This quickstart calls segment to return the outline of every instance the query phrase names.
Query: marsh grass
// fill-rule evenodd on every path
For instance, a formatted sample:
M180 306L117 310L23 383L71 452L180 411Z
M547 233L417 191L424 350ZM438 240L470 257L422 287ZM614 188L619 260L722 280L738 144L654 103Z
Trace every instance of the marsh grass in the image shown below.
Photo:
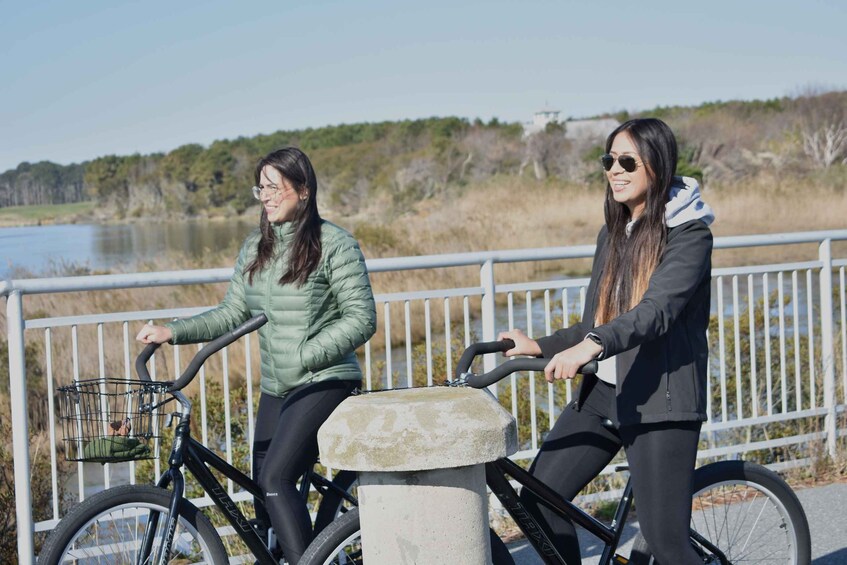
M593 244L602 219L602 187L551 180L541 182L514 176L497 176L438 199L425 200L410 208L407 214L379 223L372 220L376 215L332 219L358 235L367 258ZM712 205L718 218L712 228L716 236L842 228L846 226L847 192L841 183L847 176L831 173L806 180L763 174L733 186L716 185L704 191L704 198ZM211 284L26 296L24 301L25 319L143 310L214 305L222 299L228 284ZM74 377L119 376L126 374L124 347L132 360L141 348L134 340L140 324L104 324L101 337L95 326L80 326L76 333L79 356L71 348L71 328L54 328L50 334L53 374L61 384ZM454 287L477 287L480 283L478 266L371 274L375 294ZM497 284L569 275L587 275L591 259L501 264L496 267ZM724 266L814 259L818 252L811 244L715 251L714 266ZM138 270L149 271L230 266L238 249L236 241L230 248L210 251L195 259L171 254L142 264ZM411 342L420 344L425 337L423 300L410 301ZM404 345L407 337L399 329L407 316L403 301L391 303L392 347ZM161 378L173 378L179 370L172 353L166 351L156 357ZM20 279L35 275L91 274L90 269L56 264L46 273L18 273ZM430 302L431 325L443 335L445 306L439 299ZM384 306L378 306L379 330L370 343L375 354L385 349ZM47 336L43 331L29 331L26 340L44 354ZM230 366L245 367L243 347L230 347ZM461 321L463 308L460 300L450 301L451 325ZM471 296L468 309L472 318L479 315L479 299ZM847 252L846 242L836 242L833 246L836 258ZM183 367L194 351L182 347L179 360ZM207 368L211 372L223 369L214 357ZM100 367L97 352L103 347L104 366ZM5 330L5 314L0 312L0 330Z
M96 203L88 201L63 204L6 207L0 208L0 226L37 225L55 223L68 223L89 215L96 208Z
M591 244L602 221L602 190L598 187L549 180L541 183L518 177L496 177L448 196L452 201L426 200L411 208L406 215L379 224L366 217L332 218L359 235L364 252L368 258ZM714 207L718 219L713 226L715 236L841 228L846 226L847 192L839 183L842 177L813 178L803 188L779 177L760 175L740 185L713 187L704 191L704 198ZM214 284L31 295L24 299L25 319L129 311L215 305L225 295L227 283ZM132 361L141 348L134 340L142 323L104 324L101 336L95 326L80 326L76 333L78 356L71 347L73 338L70 327L55 328L50 334L53 376L61 384L78 377L121 376L127 373L125 346ZM480 286L478 266L371 274L375 294L442 288ZM590 269L590 259L581 260L501 264L496 267L497 284L568 275L586 275ZM818 251L809 245L798 245L715 251L714 266L780 262L815 258ZM211 251L194 260L172 254L142 264L138 270L148 271L230 266L237 251L236 241L230 248ZM173 353L166 350L155 357L159 378L173 379L193 355L193 349L183 347L178 368ZM425 339L425 302L418 300L409 302L412 344L420 344ZM401 329L407 315L403 301L391 303L392 347L405 345L406 337ZM429 306L434 341L443 339L444 302L434 299ZM370 343L375 354L385 349L384 306L378 305L379 330ZM19 273L23 279L28 275L90 274L90 269L56 265L46 273ZM26 340L44 356L47 348L45 331L29 331ZM232 346L228 352L231 367L246 367L244 347ZM451 325L461 323L464 307L458 299L450 302ZM221 374L221 362L216 355L207 367L210 374ZM471 296L468 309L472 318L479 315L479 299ZM847 244L837 241L833 246L836 258L847 252ZM0 312L0 329L5 333L5 314ZM102 347L104 362L101 368L97 353ZM256 340L252 340L254 359L258 358Z

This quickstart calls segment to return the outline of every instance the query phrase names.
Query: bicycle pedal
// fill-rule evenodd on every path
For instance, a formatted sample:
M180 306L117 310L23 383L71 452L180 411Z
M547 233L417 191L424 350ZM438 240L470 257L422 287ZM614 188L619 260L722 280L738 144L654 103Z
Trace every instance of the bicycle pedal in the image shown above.
M613 556L612 561L615 564L623 565L627 565L630 561L628 559L622 556L616 554L616 555Z

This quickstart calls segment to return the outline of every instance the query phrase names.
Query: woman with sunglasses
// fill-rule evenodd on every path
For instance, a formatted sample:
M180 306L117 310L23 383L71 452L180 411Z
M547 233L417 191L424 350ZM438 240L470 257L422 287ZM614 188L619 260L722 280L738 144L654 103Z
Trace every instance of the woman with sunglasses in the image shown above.
M706 368L708 353L706 334L709 319L712 237L709 227L715 216L701 199L695 179L676 177L677 145L671 129L659 119L637 119L624 122L609 135L601 162L606 172L605 223L599 234L582 322L534 341L518 330L501 333L499 339L513 339L516 345L504 355L532 355L551 359L544 372L548 381L573 378L580 366L594 359L600 359L598 374L583 378L575 399L564 410L547 436L531 468L532 473L571 500L603 469L623 446L629 464L641 531L659 563L690 564L701 563L689 543L693 473L701 424L706 418ZM568 563L580 564L580 550L574 526L542 505L527 489L520 495L524 504L534 507L547 522L553 540ZM611 419L613 428L603 424Z
M272 525L288 564L297 564L313 536L308 508L296 489L296 480L315 463L318 455L317 431L332 412L361 383L362 375L354 350L366 342L376 331L375 304L364 260L357 241L344 230L320 217L316 203L317 181L308 156L291 146L268 154L256 164L253 194L262 204L259 229L247 237L241 249L225 298L216 308L193 317L157 326L145 326L136 337L142 342L185 344L214 339L263 311L270 321L258 331L261 356L261 394L257 413L253 446L253 475L265 493L264 509L256 503L257 520L261 526Z

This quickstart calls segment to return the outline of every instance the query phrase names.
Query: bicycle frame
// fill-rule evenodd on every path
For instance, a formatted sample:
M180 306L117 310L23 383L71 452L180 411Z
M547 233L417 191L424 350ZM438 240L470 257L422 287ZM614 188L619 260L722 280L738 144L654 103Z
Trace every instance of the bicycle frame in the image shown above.
M167 489L172 486L172 493L165 542L160 545L159 555L155 558L154 563L164 563L168 561L179 516L178 511L184 493L184 478L181 468L185 467L195 478L217 507L221 509L223 514L239 536L262 565L279 565L277 561L232 499L228 495L225 489L210 471L209 467L213 468L246 490L260 501L265 497L255 482L190 436L190 417L183 416L175 431L172 450L168 460L169 469L163 473L157 484L158 487ZM146 559L149 555L160 516L156 514L150 517L142 544L141 559Z
M632 503L632 491L631 480L627 482L610 526L605 525L562 497L548 486L509 459L505 458L486 464L486 479L488 486L514 520L546 565L567 565L551 541L546 525L538 521L536 516L522 505L516 492L507 478L506 474L534 494L548 507L562 517L566 517L589 532L604 543L604 549L598 564L607 565L615 563L626 564L629 560L615 553ZM721 550L693 529L689 532L695 549L700 555L717 558L722 565L729 565L730 561ZM620 466L615 471L626 470L626 466Z
M191 473L226 518L235 531L262 565L278 565L278 562L241 511L209 469L214 469L243 488L260 501L264 500L264 493L253 480L190 436L190 417L183 416L175 431L173 445L169 460L169 468L158 481L157 486L166 489L173 485L168 526L166 532L166 542L160 545L160 553L154 562L163 563L168 561L178 518L178 510L184 490L183 466ZM355 503L355 499L324 477L309 470L304 475L299 488L304 500L308 495L310 484L322 494L331 489L347 500ZM153 542L153 536L158 524L158 514L150 518L145 534L140 555L145 558L149 555Z
M605 546L599 564L606 565L613 563L612 559L620 557L614 553L618 545L625 521L632 504L632 488L629 480L625 486L623 495L617 507L611 526L607 526L586 513L569 501L564 499L549 487L509 459L505 458L486 464L486 479L488 486L517 524L546 565L565 565L565 561L551 541L550 533L545 525L536 518L530 510L524 507L506 476L508 475L534 494L556 513L573 521L604 542ZM627 563L623 557L619 563Z
M166 489L173 484L167 529L154 563L166 563L170 556L184 490L183 466L192 474L214 503L222 512L235 531L262 565L278 565L277 561L246 518L209 469L213 468L246 490L263 504L265 498L261 488L251 479L193 438L190 433L191 402L181 391L195 376L208 357L247 333L254 331L266 323L267 319L263 313L248 320L233 330L209 342L196 354L178 380L171 384L169 391L174 397L159 404L156 408L174 399L182 406L182 411L174 413L180 420L176 428L169 460L169 468L158 481L157 486ZM322 495L330 489L352 504L357 504L356 499L325 478L308 469L303 476L299 488L301 496L306 500L311 484ZM159 520L159 513L151 513L146 527L139 559L146 561L150 554ZM152 381L146 364L160 344L150 343L136 359L136 371L142 380Z

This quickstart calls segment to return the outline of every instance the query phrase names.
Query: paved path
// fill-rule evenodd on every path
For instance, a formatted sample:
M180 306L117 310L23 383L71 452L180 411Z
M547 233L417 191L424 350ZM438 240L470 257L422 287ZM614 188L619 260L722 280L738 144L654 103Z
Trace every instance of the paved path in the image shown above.
M803 506L809 521L812 540L812 549L813 565L847 565L847 483L839 483L818 487L798 490L797 494ZM508 545L517 565L544 565L527 541L519 541ZM581 529L577 528L580 538L584 565L594 565L598 563L602 546L599 546L594 538ZM628 555L638 529L637 524L627 525L622 537L623 541L619 550L622 555Z

